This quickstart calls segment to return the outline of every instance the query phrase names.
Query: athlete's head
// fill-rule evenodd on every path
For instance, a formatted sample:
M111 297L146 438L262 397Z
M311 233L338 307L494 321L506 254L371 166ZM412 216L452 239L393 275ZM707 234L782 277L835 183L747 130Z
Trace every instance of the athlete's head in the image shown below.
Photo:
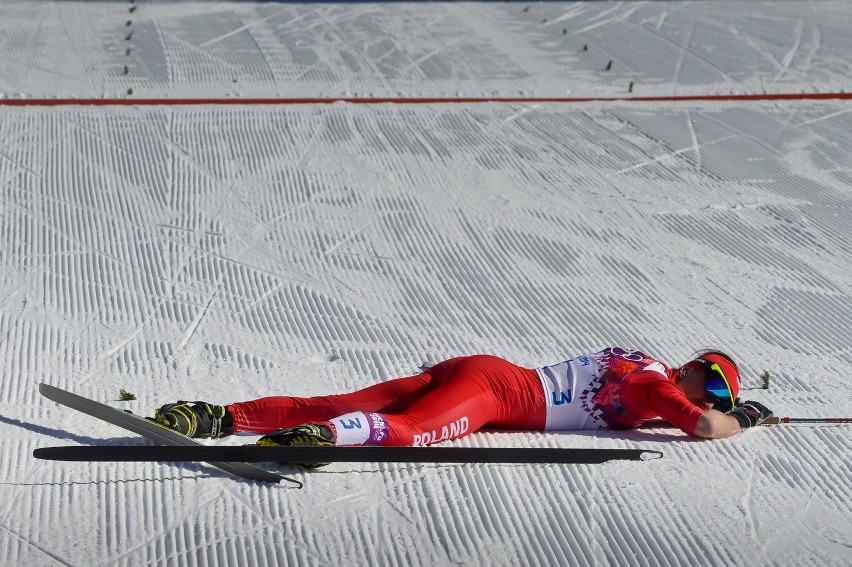
M702 398L704 404L711 404L713 408L723 412L729 412L733 407L738 395L740 384L740 378L737 365L729 355L719 351L710 350L698 353L696 357L682 366L678 382L691 401L701 404Z

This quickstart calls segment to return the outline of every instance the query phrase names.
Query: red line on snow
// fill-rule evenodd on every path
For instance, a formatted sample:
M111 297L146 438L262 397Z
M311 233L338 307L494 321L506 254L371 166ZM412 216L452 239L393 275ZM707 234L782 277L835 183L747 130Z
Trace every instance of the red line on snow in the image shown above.
M0 106L40 106L44 107L67 106L160 106L229 105L302 105L343 103L358 104L448 104L469 103L564 103L607 102L650 102L739 101L820 100L852 100L852 93L841 92L839 93L789 93L767 94L731 94L675 96L623 97L415 97L380 97L370 98L348 97L326 98L144 98L137 99L127 98L116 99L72 98L38 99L0 99Z

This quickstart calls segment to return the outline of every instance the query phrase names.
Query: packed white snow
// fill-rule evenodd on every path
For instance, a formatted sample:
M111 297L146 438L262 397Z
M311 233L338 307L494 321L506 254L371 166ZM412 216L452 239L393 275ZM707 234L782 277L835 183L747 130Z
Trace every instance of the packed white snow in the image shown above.
M356 389L452 356L485 352L535 367L612 345L637 348L677 365L701 348L717 347L735 354L745 374L744 397L760 400L783 417L850 417L852 346L852 101L839 101L259 105L0 107L0 502L0 554L7 565L683 565L849 565L852 561L852 446L849 425L761 427L723 441L698 441L666 426L621 432L483 432L452 443L461 446L641 447L663 451L663 460L575 466L336 464L315 472L287 471L306 484L304 489L242 481L204 464L63 463L33 460L33 448L55 445L141 444L136 436L40 398L36 385L44 381L143 415L162 403L187 398L222 403L275 394L314 395ZM851 86L852 6L849 2L305 3L0 1L0 95L6 99L283 97L626 96L840 92ZM134 402L118 402L121 388L138 396Z

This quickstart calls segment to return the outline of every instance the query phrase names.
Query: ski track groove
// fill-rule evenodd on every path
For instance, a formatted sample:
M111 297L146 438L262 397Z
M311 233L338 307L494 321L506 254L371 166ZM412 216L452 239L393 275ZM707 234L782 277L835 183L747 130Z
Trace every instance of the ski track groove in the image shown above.
M793 463L786 461L777 460L778 464L774 465L781 475L788 478L788 482L793 485L799 485L803 483L819 490L828 502L837 503L848 501L852 490L844 479L848 477L850 467L848 463L839 463L837 467L826 470L814 462L803 460ZM815 444L819 446L826 446L842 439L836 439L831 426L824 429L817 429L813 435L804 436L794 431L784 431L783 438L784 442L804 452ZM839 449L848 451L850 444L847 438L845 448L842 443L836 443Z
M25 563L36 545L68 564L274 565L279 564L338 564L343 557L394 565L492 563L668 565L736 562L732 549L765 545L758 563L822 564L843 556L768 546L774 506L813 535L848 520L849 459L827 468L820 459L850 454L847 427L779 428L750 432L734 442L667 441L665 463L642 463L654 472L633 476L633 465L615 462L600 467L388 466L306 477L314 491L297 492L196 473L207 466L45 464L29 458L41 426L74 431L88 422L39 398L34 385L44 380L102 400L125 386L141 395L135 410L181 396L264 394L360 388L378 380L417 373L417 365L461 354L488 351L531 365L554 362L567 353L612 343L684 358L695 343L731 342L734 354L775 356L768 406L823 408L834 391L840 408L848 398L808 365L813 356L850 363L848 278L849 197L843 181L849 152L842 146L844 102L690 106L687 107L504 105L248 108L0 109L0 136L12 149L0 163L0 296L5 300L0 326L0 404L17 420L0 423L10 448L2 465L3 527L14 535L7 559ZM169 85L231 81L234 72L247 92L257 83L327 85L342 66L331 48L287 52L299 71L269 50L282 47L272 17L247 6L229 6L195 22L170 16L135 20L138 47L162 57L103 88L147 79L169 92ZM433 85L448 73L464 83L478 61L497 61L498 54L453 55L471 43L441 45L440 38L419 53L384 51L380 62L360 55L382 91L414 77ZM657 438L626 434L628 438L548 435L513 437L515 445L658 445ZM342 6L292 6L280 11L313 22L293 35L309 39L333 33ZM738 503L751 528L723 545L706 536L696 505L710 510L715 522L731 520L730 502ZM571 31L624 21L618 5L584 7L559 22ZM732 492L723 510L680 476L682 470L714 470L708 493ZM826 156L835 177L810 175L792 149ZM782 59L787 79L802 73L806 37ZM480 434L462 441L467 446L502 446L508 434ZM677 15L666 12L647 21L665 32ZM387 23L373 7L359 30ZM800 113L815 117L783 130L783 117ZM750 133L749 125L778 131L777 142ZM512 37L541 24L538 12L511 33ZM659 537L695 523L699 529L671 539ZM20 511L29 505L40 523L28 523ZM644 18L654 6L641 5L628 15ZM106 427L90 433L97 438L116 435ZM338 527L358 523L357 537ZM83 517L90 529L74 530Z
M776 81L787 72L793 60L800 48L802 40L804 24L803 22L799 21L796 25L793 43L790 49L785 55L780 63L781 68L778 73L774 78Z
M795 18L780 28L795 40L793 47L771 45L762 39L763 23L746 33L730 27L728 10L709 14L703 6L671 11L668 6L616 4L612 16L600 17L607 8L593 7L586 12L566 14L563 6L541 6L527 14L510 7L470 10L440 8L441 26L431 26L440 7L403 6L401 18L381 6L324 8L321 12L303 4L284 8L241 3L203 8L200 2L181 6L151 5L133 15L132 42L114 38L97 66L81 59L81 54L95 49L104 24L113 29L122 16L84 13L76 5L58 11L47 25L42 18L21 18L27 25L9 35L28 38L22 45L8 44L11 54L40 53L10 66L9 93L40 86L48 96L68 90L95 96L123 93L131 86L138 92L179 94L202 91L225 96L274 91L297 94L321 92L394 93L420 89L437 94L455 91L517 90L517 80L524 80L532 90L562 90L541 77L578 77L594 91L624 92L623 82L640 75L644 88L670 93L673 88L706 89L694 70L673 85L678 51L683 52L682 29L697 29L687 61L714 68L714 85L725 76L754 91L809 80L833 87L848 68L838 53L845 44L821 38L820 27L833 39L845 19L835 3L817 15L789 7L800 18L815 22L805 29ZM615 45L620 72L605 74L587 60L600 53L600 45ZM580 57L573 43L589 40L596 49ZM638 42L670 57L647 57L647 50L634 50ZM24 80L23 69L37 72L36 80ZM812 64L815 53L822 55L823 69ZM710 49L716 40L726 45L724 50ZM742 63L756 71L751 75L742 71ZM776 58L765 51L784 49ZM123 50L125 43L133 49L127 57ZM616 33L624 45L609 40ZM68 38L65 43L56 42L56 35ZM119 74L127 63L128 75Z

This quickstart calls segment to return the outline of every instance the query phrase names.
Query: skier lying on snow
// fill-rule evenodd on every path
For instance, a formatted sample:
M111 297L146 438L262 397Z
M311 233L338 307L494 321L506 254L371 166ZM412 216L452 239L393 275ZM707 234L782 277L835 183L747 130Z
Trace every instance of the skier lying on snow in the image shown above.
M757 401L738 402L740 379L737 365L726 353L708 350L679 368L672 368L638 351L613 347L538 369L522 368L495 356L479 355L456 358L441 362L418 375L390 380L347 394L312 397L275 396L223 406L202 402L179 402L162 406L155 414L156 421L191 437L217 437L238 433L267 434L257 442L261 445L376 445L399 446L426 445L463 436L485 426L518 430L627 429L659 417L695 437L724 438L763 422L773 413Z

